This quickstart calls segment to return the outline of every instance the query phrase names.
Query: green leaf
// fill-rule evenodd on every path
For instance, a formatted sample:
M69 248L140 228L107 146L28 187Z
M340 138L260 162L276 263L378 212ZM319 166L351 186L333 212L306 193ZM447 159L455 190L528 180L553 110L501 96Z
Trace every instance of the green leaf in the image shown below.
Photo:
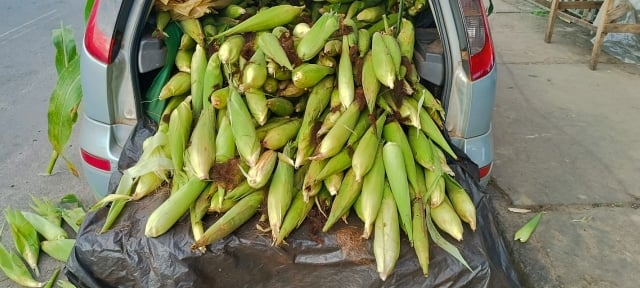
M537 214L523 226L518 230L515 234L514 240L518 240L523 243L527 241L535 230L541 218L542 214L542 212L540 212Z
M444 250L455 258L465 266L469 271L473 271L468 264L457 248L446 240L437 230L432 220L430 215L431 209L429 205L425 205L426 207L426 214L425 218L429 234L435 243Z
M487 9L487 17L491 15L493 12L494 8L493 1L491 0L489 0L489 7Z
M82 91L80 77L80 72L79 57L75 57L69 64L60 74L57 82L50 99L48 114L48 132L49 140L55 152L63 157L69 170L77 177L78 173L73 164L63 154L66 145L71 135L73 126L77 119L78 108L82 97ZM47 171L49 175L52 171Z
M94 5L94 0L87 0L85 6L84 15L84 19L85 23L87 22L90 15L93 7Z
M60 199L60 204L69 204L76 205L76 207L84 208L83 204L75 194L67 194Z
M44 288L53 288L60 271L60 268L57 268L54 272L49 280L45 283Z
M70 26L66 26L66 27L61 24L61 28L52 30L52 41L54 46L56 50L55 61L56 69L59 76L65 68L75 59L78 57L76 46L76 43L74 39L74 32Z

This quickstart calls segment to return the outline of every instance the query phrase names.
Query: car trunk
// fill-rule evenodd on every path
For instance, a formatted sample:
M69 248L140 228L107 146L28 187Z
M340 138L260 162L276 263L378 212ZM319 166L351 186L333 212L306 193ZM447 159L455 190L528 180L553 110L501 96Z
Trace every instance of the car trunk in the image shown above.
M439 35L443 31L440 18L442 14L436 9L427 8L415 20L416 32L416 40L414 56L415 65L421 78L421 83L438 99L442 102L446 112L448 99L447 93L451 88L451 60L446 58L452 53L447 53L447 38ZM155 14L151 11L151 7L149 4L147 16L139 18L145 23L141 32L140 30L137 51L130 55L137 55L137 59L132 59L133 64L137 66L138 75L137 82L140 94L144 95L159 71L165 64L166 50L162 41L152 36L155 26ZM437 0L432 3L438 4Z

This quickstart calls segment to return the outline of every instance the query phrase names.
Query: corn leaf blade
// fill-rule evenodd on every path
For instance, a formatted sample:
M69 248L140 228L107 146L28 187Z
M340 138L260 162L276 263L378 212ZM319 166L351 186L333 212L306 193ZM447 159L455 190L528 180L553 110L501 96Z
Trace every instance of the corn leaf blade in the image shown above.
M55 153L62 156L66 163L68 168L73 175L77 176L79 175L72 162L65 157L63 153L66 145L71 135L73 125L77 122L78 109L82 96L82 90L80 80L80 67L79 58L75 57L60 73L55 87L51 95L48 112L48 137L53 149ZM55 160L52 158L46 174L51 174Z
M451 255L470 271L473 271L468 264L458 249L444 238L441 235L437 230L431 218L431 209L429 205L425 205L426 211L425 221L427 225L427 229L429 233L435 244L442 248L444 250Z
M515 233L515 235L514 240L518 240L523 243L527 241L535 230L541 218L543 212L539 212Z

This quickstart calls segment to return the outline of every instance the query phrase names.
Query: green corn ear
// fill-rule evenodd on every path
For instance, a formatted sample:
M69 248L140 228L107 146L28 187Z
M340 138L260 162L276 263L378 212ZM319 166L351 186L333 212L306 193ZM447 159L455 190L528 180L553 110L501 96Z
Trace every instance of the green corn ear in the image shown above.
M323 54L330 57L334 57L340 54L341 54L342 45L342 41L338 39L332 39L325 42L323 50Z
M376 99L378 95L380 88L380 83L376 75L371 51L365 55L362 70L362 85L364 94L370 113L374 111L376 103Z
M267 69L266 62L264 54L261 49L258 49L244 68L243 71L242 89L246 90L255 89L261 88L264 84L267 78Z
M420 123L420 127L425 133L433 142L439 146L452 157L455 159L458 159L446 140L436 125L425 110L421 108L419 112Z
M384 282L394 269L400 254L400 232L398 214L398 209L396 206L396 202L389 186L385 185L384 193L375 223L375 232L373 243L373 248L377 266L377 270L381 279Z
M250 170L245 175L245 177L249 186L255 189L258 189L266 185L270 178L275 167L277 160L277 152L270 150L265 150L260 157L256 165L250 168Z
M328 75L334 74L336 69L327 66L316 64L307 63L303 63L293 69L291 78L295 86L299 88L312 88Z
M178 69L178 71L189 73L191 72L191 63L194 52L193 50L178 50L176 54L175 60L175 64Z
M334 68L334 69L338 67L338 63L334 57L326 55L327 54L321 53L320 54L316 62L316 64L332 68Z
M285 159L291 156L293 151L293 147L289 145L284 149L284 154L279 155L279 160L270 185L267 197L267 204L268 216L272 234L273 240L275 242L279 236L281 224L294 196L294 189L293 185L294 171L293 165Z
M164 39L169 36L164 32L164 28L167 26L171 19L170 13L167 11L157 11L156 18L156 28L152 34L152 38L153 37L160 39Z
M403 18L401 23L401 27L397 36L397 42L399 46L402 56L412 61L414 52L415 40L415 29L412 22L404 18Z
M413 232L411 218L411 202L406 170L404 163L402 150L399 145L393 142L388 142L384 145L383 152L383 157L386 175L396 202L402 224L410 242L413 242Z
M257 39L258 47L270 58L281 66L286 68L289 70L293 70L293 67L288 58L284 49L281 45L279 41L273 33L263 32L258 35Z
M431 207L435 207L440 205L446 196L445 195L445 187L442 170L439 161L434 159L433 164L433 170L425 170L425 183L427 188L427 192L429 195L428 199ZM433 151L433 149L438 149L431 143L432 147L432 151L433 155L432 157L436 158L436 151Z
M216 136L215 144L216 148L215 153L215 161L218 163L225 163L235 157L236 152L235 139L232 132L229 117L225 114L223 118L222 118L220 127Z
M383 35L379 32L377 32L372 34L372 46L371 50L374 69L375 74L379 82L393 90L395 82L396 77L395 70L394 61L388 48L384 40L383 39Z
M206 187L208 183L196 178L192 178L177 191L173 194L151 213L147 221L145 228L145 235L148 237L157 237L167 232L188 210L191 205L198 197Z
M210 44L213 40L215 35L217 35L218 31L218 30L215 25L211 24L205 24L207 25L203 25L203 31L205 38L205 44Z
M273 98L267 99L267 106L270 111L274 114L278 116L288 116L294 113L294 106L291 101L288 100L284 98L277 97Z
M305 37L303 36L311 30L311 28L308 24L304 22L300 22L294 26L292 33L292 36L299 39Z
M358 44L359 56L361 57L365 57L365 55L369 52L371 45L371 34L369 34L368 30L364 29L359 29L358 32Z
M397 41L393 36L385 34L384 35L383 33L382 38L388 50L392 60L394 66L394 70L396 74L397 79L400 79L400 75L401 59L402 56L400 48Z
M184 152L190 136L192 121L192 113L190 105L191 97L187 97L171 114L169 122L169 128L168 135L170 140L168 144L174 168L177 171L181 171L184 166Z
M341 151L351 134L351 132L357 121L360 111L359 105L350 105L340 117L333 128L331 129L323 139L318 146L318 153L309 159L326 159L335 155Z
M189 162L191 165L193 171L197 177L203 180L209 179L209 172L215 161L216 149L216 132L215 128L216 124L216 118L215 109L211 106L205 106L205 108L197 122L191 136L191 145L187 149L187 153L189 156Z
M230 234L250 219L257 211L264 199L264 191L257 191L242 199L236 204L211 226L205 231L201 238L194 243L191 248L194 249L199 249L204 247L221 239Z
M266 96L262 90L258 89L251 89L246 91L245 91L244 95L246 100L248 109L253 117L260 126L264 125L266 123L268 116L268 112L267 101Z
M262 146L268 149L277 150L284 147L286 144L296 136L302 123L302 119L296 118L280 126L274 128L268 131L266 135L262 141Z
M384 139L391 142L395 142L400 148L402 152L403 161L405 166L405 170L410 184L414 191L418 191L417 182L417 176L415 160L408 140L406 135L401 126L397 121L393 121L384 125L383 134Z
M348 212L357 199L361 192L362 186L362 182L356 181L354 171L351 169L346 172L339 191L336 196L332 204L331 211L323 228L323 232L328 232L331 227L345 214Z
M438 228L445 232L455 239L459 241L463 240L463 227L460 219L451 205L448 199L445 199L441 204L435 207L431 207L431 218Z
M301 88L297 86L292 82L294 81L289 81L289 82L285 87L285 88L280 90L277 95L281 97L285 97L294 98L299 97L305 94L306 93L306 89L305 88ZM317 65L320 66L322 65Z
M196 49L193 55L191 65L191 89L193 112L196 119L198 118L203 108L204 99L210 95L203 96L204 79L205 71L207 64L207 59L206 53L203 47L204 46L196 45Z
M345 149L334 156L328 159L328 160L322 169L315 176L316 181L321 181L332 175L341 172L351 167L352 159L347 150Z
M424 276L428 276L429 258L429 240L427 236L427 232L425 220L425 210L422 201L414 201L412 206L413 218L413 246L415 251Z
M225 40L221 45L219 49L218 53L221 63L229 65L230 64L234 64L238 62L240 57L241 50L244 44L244 40L243 36L239 35L233 35Z
M385 182L385 171L382 152L382 144L379 144L377 150L373 166L370 172L364 176L362 191L357 201L361 211L361 217L364 224L363 238L368 239L373 231L374 225L381 203L384 191L384 187L389 184Z
M227 106L227 104L229 96L229 92L230 90L228 86L213 91L210 98L212 105L217 109L225 109Z
M226 7L222 9L221 14L222 16L229 17L235 19L236 19L246 14L247 11L241 6L235 4L231 4Z
M324 168L327 163L327 160L316 160L310 162L308 170L303 180L303 192L304 200L308 201L314 196L318 194L322 187L322 180L317 179L316 175Z
M356 20L361 21L359 22L373 23L381 20L383 15L385 14L385 10L383 6L372 6L374 7L369 7L361 10L356 16Z
M41 235L48 240L56 240L69 238L64 229L57 225L51 222L45 218L37 214L25 211L21 211L24 217L34 228Z
M237 149L240 155L247 163L251 167L255 165L261 152L260 145L251 116L236 87L230 88L230 93L228 107L228 113L232 131L236 144Z
M317 132L317 136L321 136L327 134L336 124L344 112L344 107L340 104L339 103L339 107L328 110L326 114L322 117L320 118L324 118L324 119L320 127Z
M260 11L253 16L222 32L217 35L218 38L234 34L241 34L247 32L255 32L267 30L270 30L276 27L288 24L298 18L305 6L279 5L260 10Z
M36 281L31 274L29 270L25 265L22 259L18 255L7 249L0 242L0 267L7 277L16 283L25 287L42 287L44 283Z
M336 195L341 187L342 181L344 177L344 173L340 172L333 174L326 178L323 182L324 185L331 195Z
M41 249L47 254L53 258L59 261L66 263L75 243L75 239L60 239L56 240L48 240L40 242Z
M381 31L385 30L385 27L388 26L388 23L396 23L398 19L398 13L394 13L386 16L386 21L384 18L373 24L368 28L368 30L370 34L375 34L373 33Z
M191 87L191 74L183 72L179 72L174 74L163 87L159 95L159 100L164 100L168 98L173 96L177 96L185 94L190 92Z
M39 253L40 249L39 244L38 232L19 210L10 208L5 208L5 216L6 220L9 225L11 234L13 238L16 249L22 257L34 272L36 276L39 276L38 264Z
M307 32L297 45L296 50L298 57L303 61L307 61L315 57L323 48L325 43L333 33L339 29L338 14L332 13L325 13L314 23L309 32Z
M408 137L407 137L410 145L413 156L416 162L426 169L430 170L434 169L432 149L431 143L427 138L422 131L417 128L413 127L409 127Z
M476 228L476 209L474 204L470 197L461 185L454 179L450 175L444 174L445 183L446 191L453 207L456 212L461 220L469 224L470 227L474 232Z
M278 246L282 244L284 240L292 231L300 226L306 218L309 213L315 202L313 198L305 202L302 191L298 191L295 196L285 216L281 226L280 232L273 245Z
M202 27L198 19L190 18L188 18L180 21L180 25L183 31L193 39L199 45L203 47L205 46L204 41L204 34L202 30Z
M187 34L182 34L180 41L179 48L179 50L193 50L195 47L196 43L194 39L192 37Z
M225 200L230 200L239 201L239 200L256 191L256 189L252 188L248 183L248 181L244 181L223 196Z
M357 14L360 10L364 8L364 3L361 1L353 1L350 5L346 14L345 19L350 19Z
M269 95L275 95L277 92L279 88L279 81L276 79L270 76L267 76L267 78L264 83L262 89Z
M338 74L338 85L339 95L342 105L345 109L349 107L353 101L355 97L355 91L353 74L353 70L350 58L349 51L349 44L347 40L348 36L344 35L342 41L342 50L340 58Z
M380 137L382 133L382 128L386 119L386 113L383 113L376 122L376 126L370 127L363 136L354 152L352 159L352 167L356 177L356 181L362 181L363 178L369 171L373 167L375 158L370 157L376 151L380 141Z
M349 138L347 142L347 147L354 148L355 143L356 143L362 138L365 133L371 126L371 121L369 117L373 117L373 115L365 113L361 113L359 118L355 126L354 127L352 135Z
M295 163L295 167L299 168L307 161L307 157L313 152L313 148L311 144L312 134L312 128L318 118L329 103L332 92L334 77L326 77L315 85L308 97L306 108L304 112L303 121L296 137L297 147Z
M203 99L203 106L207 106L210 102L210 98L213 91L220 89L222 86L224 78L222 72L221 66L221 62L218 56L218 54L216 51L209 59L206 66L204 75L203 84L203 93L202 91Z
M259 140L262 141L266 136L266 135L270 130L285 124L293 120L291 118L283 117L270 117L268 121L262 126L257 128L256 130L256 134Z

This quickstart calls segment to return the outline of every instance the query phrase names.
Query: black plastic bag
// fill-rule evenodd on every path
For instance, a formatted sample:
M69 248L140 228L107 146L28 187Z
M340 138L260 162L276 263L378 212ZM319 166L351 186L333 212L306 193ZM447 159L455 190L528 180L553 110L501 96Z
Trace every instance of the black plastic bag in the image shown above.
M384 282L379 279L372 248L373 239L365 240L360 237L363 227L360 220L352 216L347 223L339 222L327 233L320 232L323 223L320 214L310 215L301 227L286 239L288 244L281 247L271 247L271 236L256 229L258 215L231 235L209 246L204 254L189 249L193 242L188 214L184 216L168 233L156 238L144 237L144 229L148 216L168 195L167 188L136 202L128 203L116 223L108 233L98 234L103 225L108 207L88 214L78 233L76 243L65 269L66 276L78 287L491 287L521 287L494 221L492 207L487 195L478 184L476 166L460 151L455 152L462 157L450 165L461 185L470 192L477 208L477 229L474 233L465 225L464 240L459 242L445 236L461 253L473 271L469 270L430 240L430 254L429 276L424 278L413 249L404 235L401 239L401 254L393 274ZM152 123L143 121L126 145L121 161L121 168L129 167L138 160L142 140L153 131ZM204 219L206 228L214 222L214 217L208 216Z

